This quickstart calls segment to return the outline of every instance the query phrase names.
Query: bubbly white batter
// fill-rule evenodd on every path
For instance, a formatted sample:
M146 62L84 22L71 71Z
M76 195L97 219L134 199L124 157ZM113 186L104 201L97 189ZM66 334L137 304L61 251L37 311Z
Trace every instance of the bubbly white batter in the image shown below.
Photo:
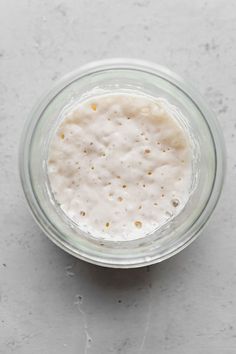
M175 117L175 108L162 98L155 99L144 95L121 93L100 95L80 102L66 114L50 143L47 165L48 174L52 192L56 201L68 217L78 224L81 230L90 233L93 237L116 241L131 240L143 237L157 229L181 211L189 197L192 170L190 138L188 134Z

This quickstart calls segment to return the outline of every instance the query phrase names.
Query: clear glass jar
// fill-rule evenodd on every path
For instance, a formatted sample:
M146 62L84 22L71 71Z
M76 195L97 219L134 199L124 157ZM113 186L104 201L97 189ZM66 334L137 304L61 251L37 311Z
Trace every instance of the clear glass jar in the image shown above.
M224 144L220 128L215 118L205 105L201 97L187 84L178 76L167 69L154 64L138 60L124 59L113 59L92 63L83 67L61 79L44 97L37 105L31 114L26 124L22 137L20 149L20 175L25 195L34 217L47 236L56 244L69 253L83 260L102 266L118 268L128 268L145 266L162 261L179 252L193 241L198 235L209 218L215 207L221 192L225 168L224 149ZM69 102L94 89L101 88L111 92L118 90L133 89L157 97L163 97L179 108L186 120L189 131L199 149L194 157L194 170L191 197L185 207L178 215L152 234L138 240L118 242L110 241L100 241L88 236L83 232L64 215L55 204L51 196L49 183L46 171L46 163L49 142L57 124L60 113Z

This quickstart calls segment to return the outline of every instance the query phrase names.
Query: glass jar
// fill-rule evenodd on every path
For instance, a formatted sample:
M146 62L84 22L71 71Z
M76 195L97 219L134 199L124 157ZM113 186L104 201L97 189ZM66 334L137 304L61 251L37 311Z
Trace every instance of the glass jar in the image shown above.
M143 61L128 59L111 59L89 64L70 74L61 79L44 97L33 110L25 126L21 141L20 152L20 174L24 192L32 213L39 225L48 237L56 244L69 253L80 259L102 266L118 268L129 268L145 266L162 261L172 256L182 250L196 238L209 218L215 207L221 192L225 168L224 149L224 144L220 128L214 116L207 108L202 98L187 84L178 76L167 69L157 65ZM152 96L165 98L182 112L185 122L196 148L193 152L194 169L191 194L188 202L179 214L153 233L137 240L119 242L115 241L100 241L86 234L76 225L63 214L53 200L47 175L46 163L49 143L58 123L58 118L63 109L72 101L94 89L99 88L112 92L129 89L148 94Z

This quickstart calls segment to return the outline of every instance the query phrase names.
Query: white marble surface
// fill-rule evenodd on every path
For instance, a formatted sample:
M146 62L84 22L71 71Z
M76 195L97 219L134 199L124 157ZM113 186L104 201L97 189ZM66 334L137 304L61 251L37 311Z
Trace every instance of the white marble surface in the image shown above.
M60 1L2 0L0 4L0 191L1 202L0 231L0 354L37 354L104 354L108 353L127 354L165 354L236 354L236 135L236 4L234 0L189 1L185 0L167 1L135 0ZM200 238L180 254L161 264L143 269L126 271L104 269L76 260L53 245L39 230L28 211L20 185L17 167L17 153L20 133L25 119L33 105L43 92L58 78L82 64L89 61L114 56L124 56L148 59L169 67L191 81L205 97L211 107L218 115L226 138L228 166L225 188L220 202L210 222Z

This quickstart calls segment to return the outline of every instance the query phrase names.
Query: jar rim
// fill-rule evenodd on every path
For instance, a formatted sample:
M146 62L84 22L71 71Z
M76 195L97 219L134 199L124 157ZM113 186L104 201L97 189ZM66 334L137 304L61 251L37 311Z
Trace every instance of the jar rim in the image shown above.
M165 67L146 61L136 59L116 58L92 62L62 77L40 101L31 113L25 125L20 144L19 157L19 165L21 181L26 199L33 215L35 219L46 235L58 246L76 257L91 263L107 267L122 268L132 268L144 266L162 261L170 257L179 252L195 240L213 212L220 196L222 189L225 171L225 148L221 130L212 112L208 109L200 95L188 84L180 77ZM33 190L31 182L28 159L29 157L29 148L32 135L37 123L46 107L49 105L52 99L73 82L79 80L84 76L94 74L102 71L115 70L120 69L134 70L158 76L162 78L182 91L197 107L205 119L214 142L215 160L215 175L211 192L205 206L194 225L194 229L189 230L189 235L184 242L177 247L162 255L156 256L143 256L131 261L119 259L113 260L100 257L94 257L79 250L65 240L55 235L55 231L51 224L42 222L44 212L41 207Z

